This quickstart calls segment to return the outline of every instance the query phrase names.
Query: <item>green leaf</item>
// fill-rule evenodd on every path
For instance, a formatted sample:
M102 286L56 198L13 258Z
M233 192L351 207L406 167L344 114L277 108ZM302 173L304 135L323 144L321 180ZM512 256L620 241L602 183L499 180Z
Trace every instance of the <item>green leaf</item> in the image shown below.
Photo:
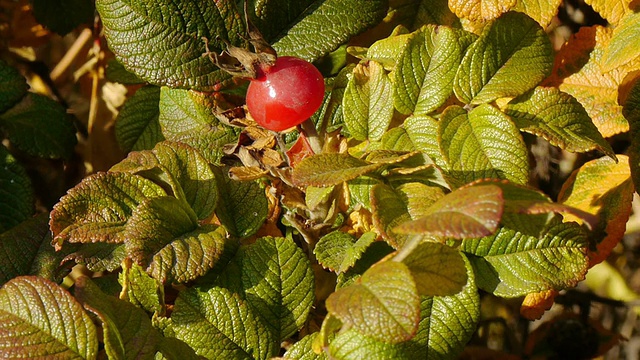
M404 127L416 150L422 151L428 155L432 162L442 168L446 169L447 167L444 157L440 148L440 140L438 133L439 122L433 118L425 115L412 116L412 115L405 120Z
M233 2L201 2L194 0L182 1L178 3L167 1L145 2L130 0L97 0L96 6L101 18L105 35L110 48L126 69L152 84L203 90L214 90L214 86L230 76L218 69L209 58L203 55L206 51L204 38L209 39L210 51L219 52L224 48L223 40L227 40L236 45L244 43L240 38L245 35L241 17Z
M360 332L377 340L393 344L411 339L417 331L419 319L419 299L416 286L408 269L404 264L393 261L386 261L375 265L368 270L354 283L338 290L329 296L326 301L327 310L338 318L347 326L351 326Z
M48 216L45 214L29 219L7 231L0 234L0 252L6 255L0 258L0 285L18 276L25 275L36 275L57 282L61 281L70 270L66 267L62 267L61 262L68 252L55 252L51 244L51 237L48 224Z
M640 56L640 41L637 35L640 30L640 14L636 13L630 13L622 18L620 22L614 29L611 39L606 45L602 58L604 72L610 71L628 63Z
M37 277L24 276L12 279L0 289L0 358L44 358L54 354L58 358L66 358L95 359L98 352L98 341L97 330L90 317L84 311L79 303L66 291L53 282Z
M407 234L430 234L456 238L459 239L492 235L496 230L502 215L504 203L501 190L498 186L487 185L485 186L472 186L459 189L441 198L434 203L424 212L422 217L412 221L404 223L393 230L397 232Z
M148 270L153 277L166 284L173 281L183 283L194 280L199 277L204 275L220 263L225 264L235 252L238 245L237 240L228 236L224 228L213 225L204 225L195 230L177 237L161 249L154 255Z
M0 60L0 115L4 112L20 101L27 93L28 87L26 80L20 73L20 72L3 61Z
M462 50L455 31L451 28L440 26L431 25L426 26L415 32L399 57L394 77L394 103L397 110L404 114L429 114L444 104L453 92L453 81L462 58Z
M130 84L134 85L147 83L134 74L126 70L122 64L115 59L107 60L107 64L105 70L105 78L110 81L119 83L124 84Z
M330 186L354 179L360 176L376 170L384 165L384 163L371 164L365 161L358 159L347 154L329 153L322 153L306 158L296 166L292 174L292 178L295 184L301 186Z
M284 355L284 359L299 360L327 360L328 358L326 352L321 352L318 354L315 353L313 349L313 344L320 333L316 332L305 336L301 339L288 348Z
M153 86L145 86L137 91L133 96L129 97L121 109L116 119L115 132L118 143L121 149L125 151L152 149L155 144L164 140L158 119L159 115L159 111L158 107L160 96L160 88Z
M508 117L489 104L484 104L475 108L468 114L463 108L456 106L448 107L443 114L439 124L440 146L448 165L447 175L454 184L463 184L486 178L503 179L522 184L527 184L529 179L529 172L528 152L521 135L516 127Z
M310 310L314 302L314 276L309 262L305 254L293 241L282 238L263 237L244 251L242 255L242 282L246 299L255 313L259 315L278 341L282 341L291 336L305 324Z
M467 283L467 270L462 256L458 250L443 244L432 242L422 242L405 258L402 261L409 269L415 281L418 292L421 296L442 296L453 295L459 293Z
M454 80L454 91L458 99L466 103L475 104L487 103L502 97L515 96L523 94L535 86L551 73L553 65L553 49L548 36L538 23L524 14L517 12L508 12L485 27L480 36L467 50Z
M395 68L400 55L408 44L410 39L415 36L413 34L409 34L407 29L401 26L397 26L389 37L376 41L367 49L365 59L372 60L381 64L384 66L385 70L391 71Z
M389 359L409 360L416 359L450 359L455 358L469 341L474 332L480 316L480 301L477 288L475 286L473 270L467 260L465 260L466 269L469 280L462 290L455 295L447 296L421 297L420 306L420 320L416 336L409 341L398 344L389 344L364 335L353 329L342 332L330 343L329 351L331 356L338 359L376 359L380 358Z
M157 360L172 360L176 359L185 360L202 360L202 358L196 354L194 350L188 345L184 342L178 339L171 337L164 337L159 345L158 352L155 358Z
M385 242L379 241L375 241L368 247L362 255L359 260L357 260L354 266L345 272L338 275L336 289L339 289L353 284L366 271L372 266L390 254L394 252L394 248L393 248Z
M157 348L162 339L160 333L153 327L149 318L143 310L127 302L105 294L87 276L80 276L75 283L75 293L76 297L86 309L96 315L102 325L104 348L109 359L153 359Z
M340 231L334 231L320 238L314 249L314 253L319 263L325 268L327 268L337 273L341 273L346 271L354 265L368 247L376 238L376 234L372 232L365 233L357 240L347 233Z
M0 115L0 128L5 131L13 145L31 155L50 158L70 158L77 142L75 128L63 107L55 101L42 95L32 93L28 93L19 103L4 113Z
M199 220L209 218L216 207L218 199L218 186L215 175L208 161L195 149L185 144L166 141L156 144L152 151L131 152L126 159L112 167L111 171L117 172L122 171L142 175L160 184L168 182L173 191L173 195L179 199L184 199L191 207ZM161 173L157 174L158 169Z
M372 209L370 196L371 190L375 185L380 183L380 180L366 176L361 176L357 178L349 181L347 183L349 191L350 206L355 207L359 205L363 206L366 209L370 210Z
M123 243L125 239L123 233L127 221L137 207L148 198L158 197L166 195L165 191L158 185L140 176L121 173L99 173L88 177L62 197L51 212L50 226L54 236L54 242L60 247L64 241L89 243L94 242Z
M269 1L256 5L255 14L265 14L257 17L261 20L257 26L263 25L266 29L267 39L274 39L272 43L279 55L292 55L311 61L335 49L355 35L377 24L386 16L388 8L388 0L332 0L316 1L281 0L279 1ZM304 10L301 14L298 10Z
M85 24L92 24L94 19L94 5L92 1L82 0L32 0L33 14L36 20L51 30L61 35L65 35L73 30L80 25Z
M503 219L503 226L495 235L479 239L467 239L463 241L461 250L471 255L469 259L474 267L477 277L476 283L481 289L503 297L516 297L530 293L553 289L558 290L574 286L583 279L588 267L587 248L587 235L585 230L575 222L562 223L558 216L554 216L543 228L522 221L514 223L509 216ZM519 269L516 273L512 269Z
M381 149L402 152L412 152L416 150L406 130L402 127L394 127L385 133L380 140Z
M94 272L105 271L113 272L120 267L122 262L126 257L126 252L125 245L121 243L115 243L95 242L93 243L85 243L78 246L78 250L68 256L63 260L68 261L76 261L77 263L84 264L89 270ZM69 245L63 247L63 251L69 247Z
M169 327L175 337L185 342L195 350L197 354L209 359L266 359L277 354L279 343L277 337L262 323L249 305L236 294L233 294L224 288L214 287L207 289L196 288L180 292L176 300Z
M123 271L118 274L118 281L122 287L122 291L124 295L124 299L134 305L143 309L148 312L153 313L163 314L164 310L164 288L160 282L146 273L142 267L128 260L127 266L123 266Z
M431 205L444 195L440 188L430 186L420 183L407 183L401 185L394 189L385 185L376 185L371 191L373 220L376 226L385 240L391 245L396 248L402 247L405 243L407 239L406 235L399 233L394 230L397 226L407 221L425 216Z
M176 198L168 196L146 198L134 209L125 226L124 231L125 243L128 257L141 264L149 264L150 257L179 236L196 229L198 225L197 220L193 211Z
M34 212L34 195L31 182L25 170L9 152L4 146L0 146L0 184L3 184L0 188L0 234L5 231L17 225L21 222L29 218Z
M379 140L387 129L393 117L392 84L381 64L373 61L366 63L361 63L356 66L345 90L342 102L344 121L350 134L357 140Z
M219 204L216 210L216 214L221 223L231 235L241 238L247 237L255 234L266 220L268 213L268 202L263 188L256 182L250 181L244 182L232 180L218 169L217 170L218 187L220 196Z
M582 105L572 96L555 88L536 87L535 89L512 100L507 104L504 110L520 130L542 137L554 145L571 152L584 152L597 149L611 157L616 157L610 145L602 136Z
M236 130L223 124L215 117L212 109L216 108L211 96L190 91L174 89L163 87L160 92L159 113L159 121L163 136L169 140L186 143L195 148L211 163L218 163L224 154L222 150L223 146L234 142L237 138Z

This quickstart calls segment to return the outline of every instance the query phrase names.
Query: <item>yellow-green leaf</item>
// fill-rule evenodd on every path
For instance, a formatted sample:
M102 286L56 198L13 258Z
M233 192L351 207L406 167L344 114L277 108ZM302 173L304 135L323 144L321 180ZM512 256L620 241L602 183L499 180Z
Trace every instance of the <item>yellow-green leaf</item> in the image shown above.
M562 2L562 0L518 0L512 10L522 12L535 20L540 24L542 28L546 28L550 23L558 11L558 8Z
M383 166L385 163L378 163L372 164L346 154L330 153L322 153L306 158L295 167L292 176L293 180L297 185L326 186L336 185L373 171Z
M633 12L633 10L631 7L633 0L584 0L589 5L605 19L610 23L616 26L624 16Z
M640 33L640 13L631 13L623 18L619 24L614 29L610 41L606 44L602 58L604 72L612 70L628 63L640 57L640 36L637 35Z
M515 0L508 0L504 1L498 0L474 0L470 1L462 0L449 0L449 8L460 18L464 18L472 21L485 20L492 20L497 18L501 15L512 9L516 5L517 1Z

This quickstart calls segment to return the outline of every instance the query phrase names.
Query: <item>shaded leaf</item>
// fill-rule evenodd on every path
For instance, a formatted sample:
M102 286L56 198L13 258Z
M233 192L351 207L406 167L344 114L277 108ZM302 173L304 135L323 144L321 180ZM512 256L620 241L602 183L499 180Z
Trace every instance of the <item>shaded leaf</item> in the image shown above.
M51 213L50 226L54 236L54 242L58 248L64 241L75 242L96 242L123 243L125 239L122 234L128 219L139 205L148 198L158 197L166 195L165 191L158 185L140 176L122 173L99 173L85 178L80 184L68 191L54 207Z
M601 158L588 162L573 172L563 185L558 198L558 202L568 205L598 216L598 222L591 237L596 243L596 251L590 249L588 254L590 267L606 259L614 248L622 238L625 232L627 222L631 213L631 205L634 189L630 176L629 159L624 155L618 155L618 163L609 158ZM566 220L580 221L582 220L574 216L566 216Z
M55 101L45 96L29 92L20 102L4 113L0 114L0 128L6 132L13 145L31 155L40 157L69 159L77 142L75 128L63 107Z
M288 348L284 355L284 359L299 360L324 360L328 359L327 354L323 351L318 354L314 353L313 346L314 341L318 338L319 333L316 332L305 336L301 339Z
M222 150L223 146L235 141L239 132L233 128L222 123L215 117L214 112L217 107L210 95L183 90L162 87L160 92L159 111L159 121L163 136L169 140L186 143L198 150L210 163L217 164L224 154Z
M160 333L153 327L149 318L143 310L127 302L105 294L87 276L80 276L75 283L75 293L76 297L86 309L96 315L102 324L104 348L109 359L154 359L158 345L162 340Z
M142 267L128 260L124 260L126 265L123 265L123 271L118 274L118 280L122 288L122 294L124 294L124 299L130 303L151 313L164 314L164 288L159 281L147 274Z
M255 315L248 304L237 295L222 288L214 287L207 289L194 287L180 293L176 300L169 327L172 334L177 338L183 341L195 350L197 354L209 359L266 359L276 354L279 347L278 339Z
M356 261L360 258L369 245L376 239L376 234L371 232L366 233L356 240L350 234L340 231L334 231L320 238L314 249L314 253L319 263L325 268L327 268L337 273L341 273L346 271L354 265Z
M630 144L628 152L629 158L630 173L636 192L640 192L640 81L636 81L632 86L628 96L623 107L623 113L626 119L628 120L630 128L629 134Z
M54 354L59 358L95 359L98 351L98 340L96 328L91 319L84 311L79 303L66 291L53 282L32 276L24 276L12 279L0 289L0 357L7 358L21 357L26 358L45 357Z
M79 244L78 250L65 257L64 261L75 261L86 266L91 271L97 272L102 271L113 271L119 268L126 255L125 245L122 243L115 243L96 242L92 243ZM68 244L63 247L63 250L69 247Z
M21 222L29 218L34 212L34 195L32 185L27 173L25 170L4 146L0 146L0 185L0 219L0 234L5 231L17 225Z
M105 70L105 78L110 81L119 83L124 84L142 84L147 83L134 74L126 70L122 64L115 59L109 59L107 63Z
M26 80L17 69L13 68L3 61L0 61L0 114L4 112L20 101L27 93L28 87Z
M327 310L338 318L345 324L377 340L393 344L408 340L414 336L418 328L419 314L419 299L415 285L410 272L404 264L392 261L386 261L373 266L363 274L361 278L349 286L341 288L329 296L326 301Z
M537 228L537 223L527 224L512 221L511 217L502 218L503 226L495 235L478 239L465 239L462 243L461 250L473 256L468 256L477 275L476 282L478 287L497 296L514 297L525 295L529 293L553 289L558 290L576 285L585 276L588 264L586 256L587 240L586 231L575 222L563 223L556 215L542 228ZM517 273L512 270L519 269Z
M522 184L527 184L529 179L529 168L528 153L523 139L517 128L507 116L489 104L484 104L475 108L468 114L462 107L453 106L446 109L439 123L440 148L448 165L446 173L455 186L486 178L503 179Z
M418 115L431 113L443 104L453 94L453 81L458 67L462 58L462 50L456 32L452 29L447 27L425 26L411 36L407 45L399 56L394 77L394 102L396 109L402 113Z
M598 131L581 104L570 95L562 92L555 88L537 87L531 91L510 101L504 110L506 114L510 116L520 130L542 137L554 145L571 152L584 152L597 149L611 157L615 157L613 150Z
M51 237L48 224L48 216L44 214L29 219L7 231L0 233L0 252L4 254L0 259L0 285L18 276L25 275L36 275L57 282L61 281L68 272L69 268L61 266L62 259L66 256L68 252L55 252L51 242Z
M37 21L53 31L61 35L65 35L80 25L85 24L92 24L94 17L94 6L93 2L84 0L32 0L33 14Z
M508 12L484 28L479 38L467 49L454 81L454 91L458 99L466 103L475 104L487 103L502 97L515 96L521 95L531 89L550 74L553 64L553 49L548 37L540 25L526 15L516 12Z
M263 237L244 251L242 255L242 284L247 301L275 336L277 341L282 341L291 336L305 324L310 310L314 302L314 277L309 261L303 252L293 241L282 238Z
M496 186L488 185L484 186L472 186L459 189L441 198L430 206L420 218L403 224L395 228L394 231L406 234L429 234L438 235L460 239L465 238L487 236L495 232L501 218L504 204L501 189Z
M305 159L293 170L292 177L295 184L303 186L327 186L336 185L356 178L360 176L376 170L384 165L383 163L372 164L346 154L330 153L320 153Z
M356 66L346 87L342 101L343 115L345 124L351 136L358 140L379 140L387 129L392 119L393 111L392 83L381 65L373 60L366 63L361 63Z
M425 241L421 243L405 258L402 261L410 270L415 282L418 292L422 296L442 296L453 295L459 293L467 283L467 270L463 257L458 250L446 245L438 243Z
M219 204L215 212L221 223L231 235L241 238L247 237L255 234L265 221L269 212L268 203L264 190L257 182L251 181L242 182L233 180L221 173L220 169L216 169L220 199Z
M116 119L115 132L118 143L121 149L127 152L134 150L144 150L153 148L155 144L164 140L158 119L159 115L159 111L158 107L160 95L160 88L155 86L145 86L137 91L133 96L129 97L121 109Z

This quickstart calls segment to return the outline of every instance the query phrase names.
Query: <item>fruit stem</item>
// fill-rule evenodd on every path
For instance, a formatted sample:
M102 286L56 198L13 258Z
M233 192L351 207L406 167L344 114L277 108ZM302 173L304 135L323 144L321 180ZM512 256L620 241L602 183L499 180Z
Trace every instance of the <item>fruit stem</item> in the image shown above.
M319 135L315 127L314 123L311 119L307 119L298 126L298 130L306 136L310 146L314 153L318 154L322 152L322 146L323 148L322 140Z

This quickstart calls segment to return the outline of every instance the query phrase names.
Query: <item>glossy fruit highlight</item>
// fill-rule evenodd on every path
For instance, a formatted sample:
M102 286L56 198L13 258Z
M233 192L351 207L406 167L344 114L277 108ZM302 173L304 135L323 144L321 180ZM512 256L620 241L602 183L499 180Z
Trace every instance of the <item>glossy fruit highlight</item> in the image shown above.
M247 107L254 120L261 126L269 130L280 131L293 127L305 121L321 106L324 95L324 81L322 75L311 63L296 57L284 56L278 58L274 66L264 70L264 74L251 81L247 91Z

